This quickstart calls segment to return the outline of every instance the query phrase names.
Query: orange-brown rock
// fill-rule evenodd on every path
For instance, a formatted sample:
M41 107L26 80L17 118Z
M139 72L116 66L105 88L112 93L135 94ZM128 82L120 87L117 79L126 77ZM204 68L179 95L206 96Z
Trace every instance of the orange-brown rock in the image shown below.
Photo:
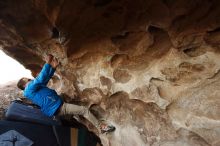
M220 146L220 74L220 0L109 0L17 0L5 0L0 2L0 44L4 52L20 62L35 75L42 68L44 54L50 53L59 59L60 65L53 80L54 86L59 93L63 93L69 96L71 100L78 100L84 102L88 105L97 104L103 117L109 122L116 126L116 131L108 135L96 133L100 138L104 146L196 146Z

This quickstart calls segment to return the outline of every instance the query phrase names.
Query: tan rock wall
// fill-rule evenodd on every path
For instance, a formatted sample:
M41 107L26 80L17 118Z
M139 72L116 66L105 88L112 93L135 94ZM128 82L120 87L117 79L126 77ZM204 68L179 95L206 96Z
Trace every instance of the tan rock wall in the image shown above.
M220 56L219 52L220 38L220 1L216 0L130 0L84 0L80 1L72 0L18 0L8 0L0 2L0 44L5 52L22 63L36 75L43 63L43 57L44 53L50 53L57 57L61 64L54 79L54 85L59 93L65 93L70 97L69 101L78 99L87 105L98 104L100 114L117 127L113 134L105 135L97 133L105 146L179 146L204 146L211 145L216 146L220 145L220 101L219 84Z

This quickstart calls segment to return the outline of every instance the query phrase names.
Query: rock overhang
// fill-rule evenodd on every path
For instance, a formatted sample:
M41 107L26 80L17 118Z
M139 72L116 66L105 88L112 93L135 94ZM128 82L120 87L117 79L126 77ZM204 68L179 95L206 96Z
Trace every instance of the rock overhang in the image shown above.
M43 55L47 53L52 54L59 59L60 63L53 83L59 93L65 93L73 100L81 101L88 105L96 104L107 113L103 114L107 120L116 125L116 132L109 136L99 135L104 145L176 145L180 144L193 145L219 145L219 128L213 127L219 127L220 103L218 90L220 85L219 75L220 65L219 61L220 23L220 2L216 0L179 0L175 1L169 0L139 0L135 1L127 0L122 1L108 0L88 0L82 1L60 0L36 0L32 1L24 0L17 1L11 0L0 2L0 44L6 53L20 62L36 76L43 64Z

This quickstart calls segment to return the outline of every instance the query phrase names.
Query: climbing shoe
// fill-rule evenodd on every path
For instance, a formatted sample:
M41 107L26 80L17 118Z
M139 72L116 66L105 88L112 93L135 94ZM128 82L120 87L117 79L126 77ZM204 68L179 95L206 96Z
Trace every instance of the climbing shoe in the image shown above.
M116 128L114 126L105 124L101 124L100 127L101 133L104 134L102 133L107 133L115 131Z

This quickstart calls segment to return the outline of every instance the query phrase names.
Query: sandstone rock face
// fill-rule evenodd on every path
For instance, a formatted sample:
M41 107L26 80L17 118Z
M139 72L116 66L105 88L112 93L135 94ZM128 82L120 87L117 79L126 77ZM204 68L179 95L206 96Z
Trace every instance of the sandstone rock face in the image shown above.
M69 101L74 100L80 101L88 105L96 104L99 108L96 112L109 122L116 126L116 132L106 135L98 133L95 127L91 129L101 138L103 146L220 146L220 32L220 0L214 0L110 0L31 0L5 0L0 2L0 44L6 53L20 62L35 75L43 65L43 57L44 53L50 53L57 57L61 63L53 80L54 85L59 93L64 93L69 96Z

